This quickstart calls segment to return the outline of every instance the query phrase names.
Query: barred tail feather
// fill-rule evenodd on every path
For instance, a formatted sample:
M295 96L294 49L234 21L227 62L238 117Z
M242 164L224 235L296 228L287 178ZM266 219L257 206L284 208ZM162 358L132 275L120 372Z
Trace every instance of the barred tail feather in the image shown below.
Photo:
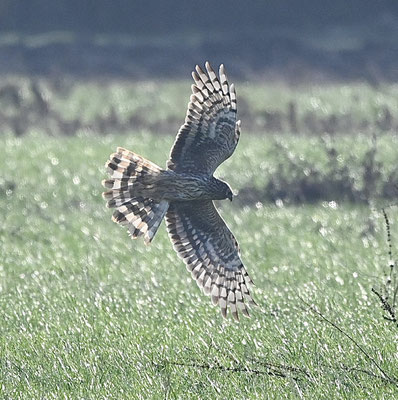
M127 227L132 238L134 239L141 236L144 236L144 240L146 244L149 244L152 240L160 225L168 209L168 202L164 200L158 203L151 199L139 197L137 197L117 208L112 217L113 221Z
M161 223L168 209L168 202L163 200L158 201L144 196L144 193L155 184L159 176L163 170L155 164L132 152L119 147L116 153L112 154L106 166L111 179L105 180L102 183L105 188L111 189L103 193L103 197L107 202L107 206L111 208L116 208L112 218L114 222L116 222L127 227L132 238L143 236L146 244L150 243Z
M135 153L120 147L118 147L116 152L111 155L109 160L105 165L110 176L111 180L120 180L121 184L131 183L142 180L146 176L156 176L163 170L160 167L148 160ZM111 182L106 181L109 186Z

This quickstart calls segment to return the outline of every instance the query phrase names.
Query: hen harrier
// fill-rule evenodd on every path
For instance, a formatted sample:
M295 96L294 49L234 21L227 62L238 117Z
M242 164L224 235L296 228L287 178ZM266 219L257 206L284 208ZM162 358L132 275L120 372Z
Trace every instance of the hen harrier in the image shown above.
M237 241L215 208L213 200L232 199L232 191L226 183L214 177L213 173L220 164L231 156L237 145L240 134L240 121L236 121L237 105L234 84L229 85L223 64L219 70L219 79L207 61L205 73L198 65L192 73L194 82L185 121L178 133L165 170L129 150L119 147L106 164L110 179L103 181L103 186L110 189L102 195L107 201L107 207L116 208L112 220L127 227L132 238L143 236L146 244L150 243L165 216L169 235L175 250L184 261L188 270L206 295L211 295L213 305L220 305L222 316L226 317L228 306L235 320L239 319L238 310L249 317L247 304L255 305L247 286L252 282L240 258L240 251Z

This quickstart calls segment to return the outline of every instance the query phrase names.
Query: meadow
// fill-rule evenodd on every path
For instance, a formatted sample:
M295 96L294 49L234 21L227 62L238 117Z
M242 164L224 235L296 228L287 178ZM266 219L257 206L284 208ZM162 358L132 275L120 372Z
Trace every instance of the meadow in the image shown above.
M8 119L0 139L2 154L0 161L0 394L3 399L82 399L186 399L391 399L398 396L397 324L384 318L387 314L371 287L383 292L390 261L383 206L388 216L393 258L396 253L398 238L396 195L398 138L394 132L395 86L379 90L367 86L327 88L314 97L314 91L292 90L287 99L276 100L278 91L259 104L252 95L261 98L261 87L256 93L243 86L242 127L252 117L234 156L219 168L218 175L229 182L238 195L233 202L219 202L220 211L241 245L243 260L254 281L253 295L259 306L252 309L252 317L236 323L229 317L226 321L199 290L172 249L163 224L150 247L130 239L124 229L114 224L101 196L101 180L105 178L104 163L117 146L124 146L163 166L184 113L187 83L170 83L158 90L156 83L146 82L133 87L84 84L66 89L59 83L60 96L55 97L55 84L40 81L42 108L30 82L19 80L15 106L2 111ZM348 115L354 123L316 134L305 123L305 112L320 114L314 121L330 120L330 116ZM270 115L291 109L292 97L297 105L297 125L305 134L295 134L291 114L280 114L281 127L272 134L262 134ZM13 124L22 109L28 130L15 131ZM101 126L117 133L102 135ZM389 112L388 126L382 124ZM103 125L96 125L101 114Z

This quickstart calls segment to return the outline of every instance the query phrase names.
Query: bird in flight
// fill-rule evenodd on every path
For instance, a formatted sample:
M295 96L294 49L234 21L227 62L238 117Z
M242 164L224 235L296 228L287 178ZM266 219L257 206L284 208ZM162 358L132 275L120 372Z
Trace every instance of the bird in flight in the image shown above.
M120 146L105 165L111 178L102 182L104 187L108 189L103 195L108 207L116 209L112 217L113 221L127 227L131 238L143 236L146 244L151 242L165 216L167 229L174 248L204 293L211 296L213 304L220 306L222 315L226 317L228 307L235 319L239 320L239 310L244 316L250 317L247 305L256 305L247 286L253 283L241 261L239 245L215 207L213 200L232 199L233 194L228 184L212 176L217 167L232 155L237 145L240 134L240 121L236 121L237 105L234 84L229 84L223 64L219 69L218 77L208 62L205 63L206 72L198 65L192 73L194 82L185 120L178 133L165 169Z

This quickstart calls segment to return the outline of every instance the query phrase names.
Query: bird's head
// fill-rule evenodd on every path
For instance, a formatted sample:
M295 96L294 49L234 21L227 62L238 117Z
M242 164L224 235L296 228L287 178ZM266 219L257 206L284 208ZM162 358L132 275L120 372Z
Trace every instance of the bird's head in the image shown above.
M227 183L218 179L214 178L213 177L213 182L212 182L214 186L215 195L214 199L217 200L229 199L231 202L233 198L233 193L231 189Z

